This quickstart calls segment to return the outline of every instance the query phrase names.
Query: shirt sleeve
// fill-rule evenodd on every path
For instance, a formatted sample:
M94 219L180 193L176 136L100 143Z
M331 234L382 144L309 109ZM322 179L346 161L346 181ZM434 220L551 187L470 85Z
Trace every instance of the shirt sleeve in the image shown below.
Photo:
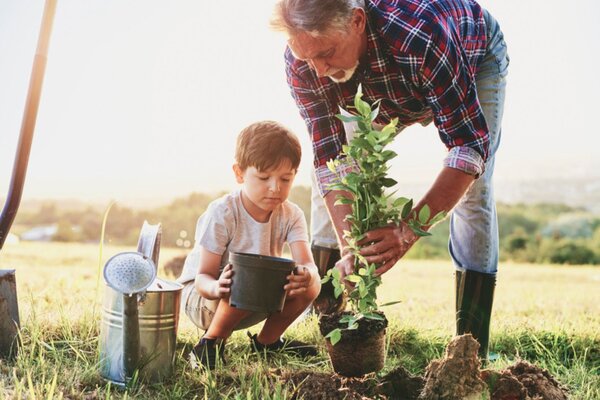
M336 181L338 172L342 177L356 168L354 163L346 162L340 163L337 173L330 171L326 165L329 160L339 158L342 150L342 146L346 143L342 122L336 118L337 106L329 97L323 88L314 88L306 77L312 73L306 64L297 62L288 48L285 56L287 80L289 88L308 130L312 143L315 170L320 193L322 197L330 191L329 186Z
M308 233L306 219L304 214L302 210L296 205L290 203L290 213L289 226L286 239L286 242L290 244L295 242L302 241L308 242Z
M419 76L422 78L422 86L425 90L427 102L433 110L435 124L437 128L441 139L449 150L443 165L461 170L471 175L479 176L484 171L489 149L489 134L483 111L478 100L474 76L469 67L466 55L450 32L441 26L437 26L430 35L424 55Z
M225 251L229 243L232 236L233 228L234 224L232 211L224 204L217 204L213 203L208 208L204 214L198 219L195 236L196 247L201 246L205 249L213 253L222 255Z

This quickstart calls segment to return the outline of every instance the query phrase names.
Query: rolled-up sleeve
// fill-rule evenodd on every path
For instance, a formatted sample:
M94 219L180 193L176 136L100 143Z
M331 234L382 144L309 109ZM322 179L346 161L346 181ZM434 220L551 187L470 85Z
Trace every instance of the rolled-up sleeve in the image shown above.
M427 101L433 111L434 121L439 133L440 138L449 150L443 165L457 169L471 175L480 176L484 171L489 149L489 134L483 111L478 100L474 76L469 67L466 54L449 33L442 26L438 26L431 34L425 51L420 70L420 74Z

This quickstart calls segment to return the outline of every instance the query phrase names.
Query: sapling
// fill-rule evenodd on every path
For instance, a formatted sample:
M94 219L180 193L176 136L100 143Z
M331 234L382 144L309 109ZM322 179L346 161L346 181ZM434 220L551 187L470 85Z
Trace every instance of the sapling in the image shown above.
M340 190L349 193L350 197L340 195L336 200L335 205L345 204L351 206L351 213L346 217L351 229L343 232L349 250L354 257L354 272L344 278L354 286L348 288L343 281L339 270L335 268L330 269L322 282L332 281L335 298L339 297L344 291L348 291L349 313L344 313L339 322L342 327L334 329L326 335L333 346L341 339L343 330L353 330L358 328L358 322L363 319L384 320L384 316L378 311L378 307L397 303L393 302L378 306L376 290L381 283L381 277L375 274L376 264L367 262L364 256L360 255L360 248L358 244L368 231L393 224L405 223L418 236L431 235L423 229L444 219L445 213L441 212L431 218L430 206L424 205L417 213L413 211L413 200L403 197L394 198L395 192L386 193L386 189L393 187L398 183L387 175L389 169L388 162L398 155L393 151L385 149L394 139L398 133L397 126L399 119L395 118L381 130L374 129L373 124L379 112L378 101L371 105L363 100L360 85L353 101L356 115L350 116L336 115L342 122L355 122L357 126L354 137L348 144L343 146L342 153L345 159L335 159L328 162L328 168L338 176L338 180L329 187L333 190ZM354 162L358 168L358 172L351 172L344 176L340 175L337 167L343 162Z

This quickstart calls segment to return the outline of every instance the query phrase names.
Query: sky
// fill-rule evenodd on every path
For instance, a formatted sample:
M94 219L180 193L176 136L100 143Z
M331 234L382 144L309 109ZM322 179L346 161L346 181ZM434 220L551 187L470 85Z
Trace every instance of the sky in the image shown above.
M23 199L77 199L98 203L114 200L131 205L156 205L193 192L216 192L237 187L231 170L236 136L245 125L263 119L274 119L288 126L300 137L304 155L295 184L308 185L311 168L311 148L306 130L287 88L283 63L286 37L267 28L275 0L230 0L225 10L222 2L190 0L167 1L147 0L58 0L43 88ZM511 60L501 146L496 160L496 181L525 181L543 178L600 177L598 108L600 51L596 19L600 12L598 0L579 0L568 3L556 0L481 0L481 4L497 18L504 32ZM8 190L44 3L40 0L0 0L0 199ZM399 154L391 172L401 186L428 185L439 171L446 151L433 127L414 126L402 132L391 148Z

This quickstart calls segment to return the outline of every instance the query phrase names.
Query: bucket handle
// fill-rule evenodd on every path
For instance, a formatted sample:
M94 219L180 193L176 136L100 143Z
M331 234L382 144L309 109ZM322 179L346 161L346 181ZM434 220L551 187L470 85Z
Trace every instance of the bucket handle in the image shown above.
M138 242L137 251L152 260L156 268L158 268L158 264L162 231L161 223L154 225L148 223L148 221L144 221L140 234Z

